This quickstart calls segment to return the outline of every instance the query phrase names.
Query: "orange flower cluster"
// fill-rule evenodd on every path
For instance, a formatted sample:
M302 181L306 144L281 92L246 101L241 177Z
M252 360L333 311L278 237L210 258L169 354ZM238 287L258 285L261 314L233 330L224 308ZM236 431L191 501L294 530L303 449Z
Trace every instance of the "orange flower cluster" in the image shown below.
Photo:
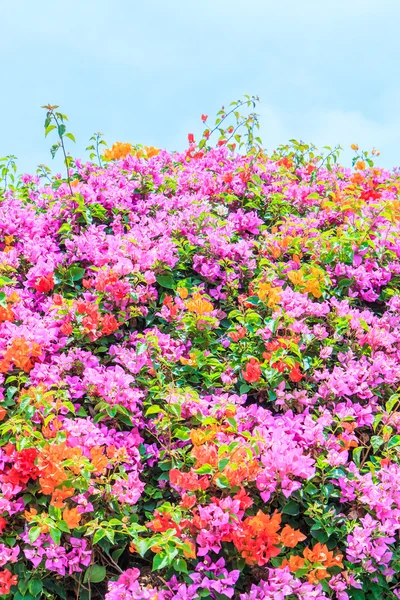
M316 267L311 266L309 270L309 275L306 280L303 269L289 271L287 275L290 281L295 285L301 287L302 293L308 293L312 294L316 298L320 298L322 295L321 285L323 282L324 272Z
M225 475L228 480L231 487L240 486L245 481L250 482L255 480L260 470L260 467L257 461L252 458L245 446L239 446L229 455L229 462L222 471L222 474Z
M180 298L184 300L185 299L188 297L189 293L188 289L186 287L180 286L182 287L178 287L177 292Z
M212 441L216 438L217 432L219 428L215 424L211 424L208 428L204 430L200 429L192 429L190 435L193 446L200 446L210 441ZM193 450L192 453L193 455Z
M0 306L0 322L8 321L13 322L14 320L14 313L12 309L12 305L18 303L20 300L20 298L16 292L12 292L7 299L7 306Z
M115 160L124 158L132 152L132 145L129 143L116 142L111 149L107 149L104 153L104 158L108 160Z
M79 475L82 468L82 450L78 447L70 448L64 442L59 444L46 444L40 451L38 455L37 464L39 471L39 482L42 492L47 495L52 495L52 502L59 502L62 497L61 490L55 490L71 477L67 470L69 470L75 475ZM64 467L63 462L69 460L68 467Z
M182 357L181 356L180 361L183 365L192 366L192 367L196 366L196 354L194 353L190 353L189 356L189 358Z
M4 239L5 246L3 250L3 252L7 253L11 251L13 248L12 244L14 243L14 236L12 235L8 236L5 236Z
M14 338L11 344L5 353L2 360L0 360L0 373L6 373L12 365L16 368L21 369L28 374L33 367L36 359L42 354L41 346L35 342L30 343L23 338Z
M95 446L90 449L91 462L92 462L94 469L94 473L97 475L101 475L105 473L109 462L109 459L104 455L103 448L99 446Z
M311 549L306 547L303 552L303 556L290 556L289 560L285 559L284 560L281 565L282 568L288 566L291 572L295 573L301 569L305 569L308 570L307 576L309 583L316 584L321 580L329 577L328 568L333 567L338 567L343 568L343 564L342 562L343 556L340 554L334 555L333 552L328 550L327 546L318 543Z
M187 308L189 312L193 312L198 316L202 316L206 314L211 313L214 309L212 303L202 297L200 293L193 294L193 298L186 303Z
M270 558L277 556L280 552L280 543L292 548L296 546L298 542L302 541L306 538L300 531L292 529L290 526L286 525L280 534L278 533L281 525L281 515L276 512L271 516L268 515L259 510L255 516L246 518L242 524L242 528L234 533L232 540L235 546L241 553L247 564L262 566L268 562Z
M149 146L143 146L144 150L141 149L137 150L135 154L137 158L144 158L149 159L159 154L161 150L156 148L153 146L147 147Z
M274 308L280 301L280 294L283 288L279 287L273 287L270 283L266 282L260 282L258 285L258 289L257 294L261 301L266 302L269 308Z

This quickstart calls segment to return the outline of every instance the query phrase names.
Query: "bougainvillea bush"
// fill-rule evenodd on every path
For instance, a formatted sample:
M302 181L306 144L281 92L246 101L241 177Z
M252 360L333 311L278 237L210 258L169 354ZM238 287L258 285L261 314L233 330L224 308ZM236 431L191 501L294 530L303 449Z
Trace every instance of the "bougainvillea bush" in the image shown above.
M94 136L90 163L65 157L69 176L53 175L42 165L37 175L10 178L8 165L4 166L0 221L0 594L19 600L60 599L153 600L259 600L364 599L400 598L400 393L400 202L400 173L374 166L370 155L356 151L353 168L338 166L336 148L321 155L311 146L295 141L266 156L253 137L254 118L244 122L249 148L242 146L234 125L220 130L228 113L222 108L216 128L219 139L211 145L207 116L202 116L206 129L199 145L190 133L188 150L179 154L120 142L100 154L101 135ZM65 149L65 117L47 106L46 134L57 127L60 148Z

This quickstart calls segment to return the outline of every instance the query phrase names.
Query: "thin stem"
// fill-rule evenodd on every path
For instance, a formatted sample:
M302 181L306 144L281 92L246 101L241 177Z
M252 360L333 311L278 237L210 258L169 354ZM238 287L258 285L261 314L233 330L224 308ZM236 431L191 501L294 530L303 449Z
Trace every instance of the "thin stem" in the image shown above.
M99 134L95 134L97 135L96 140L96 149L99 165L101 167L102 167L101 156L100 158L99 149Z
M59 134L59 131L58 133L60 140L60 144L62 148L64 156L64 160L66 168L67 174L67 180L71 195L73 197L73 193L70 179L68 161L67 157L64 143L63 136ZM56 115L53 111L52 113L53 117L57 126L57 132L59 127L59 123Z

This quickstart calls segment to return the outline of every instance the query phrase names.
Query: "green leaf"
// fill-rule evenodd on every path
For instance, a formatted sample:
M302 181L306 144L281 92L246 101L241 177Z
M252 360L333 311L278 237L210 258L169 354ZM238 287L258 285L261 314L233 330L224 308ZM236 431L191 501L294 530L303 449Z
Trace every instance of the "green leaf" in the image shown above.
M14 282L10 279L9 278L4 276L0 276L0 286L13 284Z
M362 589L358 589L352 588L349 592L352 600L365 600L365 595Z
M104 566L98 565L93 565L87 569L84 576L84 583L88 582L89 581L93 583L98 583L104 580L106 576L106 569Z
M391 396L387 402L386 401L385 408L386 412L390 413L396 404L400 399L400 395L396 394L395 394Z
M41 527L39 526L33 526L29 531L29 539L31 543L35 542L38 538L41 532Z
M400 435L394 435L389 441L387 445L387 448L390 449L399 445L400 445Z
M71 226L69 223L65 222L60 228L57 233L59 234L66 233L70 232L71 230Z
M195 472L200 475L209 474L213 473L213 468L212 466L208 464L205 464L200 467L201 468L196 469L196 471Z
M71 278L74 281L78 281L83 278L84 272L85 274L85 269L77 266L71 266L67 272L67 273Z
M49 530L50 535L54 542L59 545L60 544L61 536L61 532L59 529L52 527L50 527Z
M76 143L76 140L73 134L71 133L67 133L66 132L65 137L68 137L70 139L75 143Z
M153 561L152 569L153 571L161 569L168 565L169 558L167 554L164 552L160 552L154 556Z
M64 600L67 598L66 593L64 586L58 583L51 578L47 578L43 580L44 587L52 592L54 592Z
M284 505L284 506L281 511L282 513L294 516L299 514L299 505L296 501L291 501Z
M104 529L100 529L96 531L93 537L93 544L95 544L99 542L106 534L106 532Z
M221 473L222 472L224 468L228 465L230 460L229 458L224 458L226 459L221 459L218 463L218 469Z
M375 452L377 451L382 444L384 444L384 441L382 437L378 436L372 436L371 439L371 444L374 451Z
M343 278L338 282L337 287L340 288L349 287L353 284L354 280L353 278L349 279L350 278Z
M24 596L28 589L29 584L29 580L25 579L20 579L18 582L18 589L20 593Z
M66 130L66 126L64 124L60 124L58 127L58 133L60 137L61 138L64 134Z
M360 462L361 454L363 450L363 449L362 445L361 447L355 448L352 453L353 460L357 467L361 466L360 465Z
M40 595L43 589L43 585L41 580L37 579L31 579L29 583L29 591L32 595L36 596Z
M178 429L174 431L174 437L183 441L188 441L186 440L190 439L190 431L187 427L186 429L178 428Z
M245 384L242 384L240 387L240 395L244 395L245 394L251 389L249 385Z
M218 487L222 489L231 487L228 479L225 475L222 475L216 479L216 483Z
M45 137L47 137L47 136L52 130L56 129L56 126L52 124L50 124L46 126L45 131Z
M167 289L174 289L176 284L172 276L173 275L168 274L166 275L160 275L156 276L157 283L161 286Z
M187 564L185 560L181 558L177 558L173 563L173 566L176 571L181 572L188 573Z
M151 405L147 410L145 414L146 417L152 415L160 413L160 412L164 412L160 406L156 405Z

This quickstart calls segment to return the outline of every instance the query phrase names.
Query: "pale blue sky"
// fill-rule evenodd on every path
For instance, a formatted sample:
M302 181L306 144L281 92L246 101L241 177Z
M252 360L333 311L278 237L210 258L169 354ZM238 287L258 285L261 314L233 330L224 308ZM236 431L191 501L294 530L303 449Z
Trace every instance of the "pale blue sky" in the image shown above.
M16 153L21 169L31 171L40 163L53 164L48 149L51 141L43 139L44 111L39 107L47 102L57 104L70 117L70 129L77 137L77 148L70 148L76 156L85 156L84 149L92 132L102 130L108 142L125 141L182 150L187 145L187 132L201 132L201 112L213 116L220 106L247 94L260 95L261 134L265 147L269 150L293 137L320 144L341 143L344 147L355 141L367 150L375 146L381 151L380 164L387 166L400 165L400 66L400 0L278 0L172 0L168 1L152 0L15 0L11 2L1 2L1 34L0 155Z

